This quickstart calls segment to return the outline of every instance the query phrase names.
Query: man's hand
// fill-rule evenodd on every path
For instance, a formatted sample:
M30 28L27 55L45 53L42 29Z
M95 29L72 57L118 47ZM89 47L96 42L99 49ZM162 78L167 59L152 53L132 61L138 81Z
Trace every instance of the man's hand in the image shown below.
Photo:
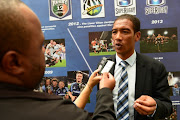
M134 103L134 106L133 106L138 113L142 115L149 115L153 114L156 109L156 101L151 97L146 95L142 95L141 97L137 99Z
M115 83L115 79L114 78L110 73L104 72L101 80L99 86L100 89L105 88L110 88L112 91L114 89Z

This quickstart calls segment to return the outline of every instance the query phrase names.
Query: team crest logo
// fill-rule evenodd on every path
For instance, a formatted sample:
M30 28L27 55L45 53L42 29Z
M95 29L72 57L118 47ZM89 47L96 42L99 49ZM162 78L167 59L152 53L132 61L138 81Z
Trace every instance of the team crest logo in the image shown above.
M125 7L130 6L134 3L133 2L132 0L117 0L117 6Z
M63 91L64 92L66 92L65 88Z
M82 18L87 18L100 17L104 17L104 1L102 0L81 0L81 4Z
M68 13L69 9L69 1L67 0L51 0L51 10L54 15L59 18L62 18L63 17Z
M164 0L147 0L146 2L147 6L159 6L167 4L166 3L166 1Z
M76 89L75 85L73 88L74 89Z
M85 0L84 5L84 12L81 14L87 14L91 16L93 16L97 15L101 12L102 8L103 5L102 5L100 0L94 0L96 1L92 0Z
M72 19L72 9L70 4L71 0L49 0L50 17L50 21L57 20L63 20Z

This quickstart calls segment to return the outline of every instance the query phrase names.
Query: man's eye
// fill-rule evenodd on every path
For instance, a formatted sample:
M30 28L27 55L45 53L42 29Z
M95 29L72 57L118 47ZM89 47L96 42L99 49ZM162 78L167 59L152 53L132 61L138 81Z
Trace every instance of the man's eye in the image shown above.
M116 33L116 31L112 31L112 33Z
M129 33L129 31L123 31L123 33Z

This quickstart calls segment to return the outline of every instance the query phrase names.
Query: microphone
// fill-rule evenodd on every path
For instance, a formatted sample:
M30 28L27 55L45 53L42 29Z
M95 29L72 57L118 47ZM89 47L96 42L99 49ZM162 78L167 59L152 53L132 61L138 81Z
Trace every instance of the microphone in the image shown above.
M112 59L104 57L103 57L100 62L98 68L99 70L100 68L99 74L103 74L105 72L109 72L113 65L114 65L114 61L113 63Z

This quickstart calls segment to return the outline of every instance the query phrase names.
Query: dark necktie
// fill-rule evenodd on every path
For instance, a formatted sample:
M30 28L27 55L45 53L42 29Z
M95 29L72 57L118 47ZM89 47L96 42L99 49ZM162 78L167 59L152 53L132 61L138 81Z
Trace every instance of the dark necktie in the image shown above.
M128 76L126 68L128 65L129 64L125 61L121 61L120 65L122 66L122 70L119 84L118 91L117 106L117 119L120 120L128 120L129 118L129 114L128 99Z

